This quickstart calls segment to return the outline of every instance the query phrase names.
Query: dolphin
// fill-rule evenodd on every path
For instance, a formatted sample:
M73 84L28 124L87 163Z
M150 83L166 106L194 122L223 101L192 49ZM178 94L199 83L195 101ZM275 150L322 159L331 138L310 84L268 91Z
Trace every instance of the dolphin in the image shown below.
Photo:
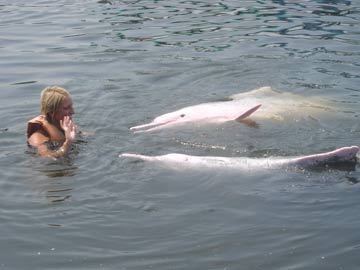
M250 116L264 118L271 118L279 120L283 119L285 115L290 115L293 113L301 111L311 114L315 110L325 110L330 109L323 105L307 101L305 98L294 94L274 91L271 87L267 86L231 96L227 101L204 103L192 106L185 107L181 109L158 116L151 123L130 127L130 130L136 133L151 131L178 126L191 123L222 123L235 120L240 121L246 120Z
M280 157L258 158L236 157L201 156L194 156L174 153L158 156L149 156L137 154L127 153L120 154L119 157L132 158L157 163L173 169L181 170L186 169L212 169L216 170L220 169L241 170L277 169L294 167L297 168L314 168L341 165L355 165L357 161L357 154L359 150L359 146L350 146L348 147L339 148L329 152L325 152L317 154L292 157Z

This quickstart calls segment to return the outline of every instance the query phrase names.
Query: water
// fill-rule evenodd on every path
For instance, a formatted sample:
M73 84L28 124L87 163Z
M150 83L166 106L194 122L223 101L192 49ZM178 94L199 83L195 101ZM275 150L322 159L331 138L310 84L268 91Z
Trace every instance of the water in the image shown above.
M174 1L65 1L4 1L0 3L0 176L0 269L328 269L357 269L360 261L359 204L359 166L352 170L237 172L221 171L214 173L196 171L176 172L145 163L119 159L118 154L128 152L155 155L176 152L198 155L249 156L309 154L347 145L359 145L359 117L359 30L360 1ZM339 109L331 117L294 119L285 123L277 121L262 122L258 129L236 123L193 129L160 131L156 133L135 135L128 131L129 127L147 122L157 115L189 105L216 100L268 84L278 90L327 99ZM69 159L61 162L45 162L27 152L25 134L25 122L39 113L39 93L46 85L62 85L72 92L76 112L75 119L86 135Z

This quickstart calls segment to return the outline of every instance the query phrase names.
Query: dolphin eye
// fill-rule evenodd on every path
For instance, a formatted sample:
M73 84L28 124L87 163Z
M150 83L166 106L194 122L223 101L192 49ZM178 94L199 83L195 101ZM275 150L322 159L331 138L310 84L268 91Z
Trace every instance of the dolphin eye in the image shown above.
M185 114L181 114L180 117L183 117L181 118L185 117Z

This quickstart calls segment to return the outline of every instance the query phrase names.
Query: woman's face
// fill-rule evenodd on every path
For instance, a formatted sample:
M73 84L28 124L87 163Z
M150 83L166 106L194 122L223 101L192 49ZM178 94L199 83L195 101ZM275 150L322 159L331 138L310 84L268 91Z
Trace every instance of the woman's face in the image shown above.
M62 103L56 112L55 111L54 118L55 122L60 123L60 120L64 120L62 119L66 116L69 116L71 120L73 114L74 114L73 106L71 97L67 96Z

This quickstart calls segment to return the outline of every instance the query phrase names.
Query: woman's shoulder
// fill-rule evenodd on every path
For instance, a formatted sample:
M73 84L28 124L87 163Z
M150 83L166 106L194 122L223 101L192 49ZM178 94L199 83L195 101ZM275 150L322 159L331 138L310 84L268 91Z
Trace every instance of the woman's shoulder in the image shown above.
M47 123L46 119L43 115L39 115L39 116L33 118L27 122L27 138L30 138L35 132L39 132L45 135L49 135L48 134L46 127L45 127Z
M29 124L43 124L47 121L45 116L43 115L39 115L26 122Z

